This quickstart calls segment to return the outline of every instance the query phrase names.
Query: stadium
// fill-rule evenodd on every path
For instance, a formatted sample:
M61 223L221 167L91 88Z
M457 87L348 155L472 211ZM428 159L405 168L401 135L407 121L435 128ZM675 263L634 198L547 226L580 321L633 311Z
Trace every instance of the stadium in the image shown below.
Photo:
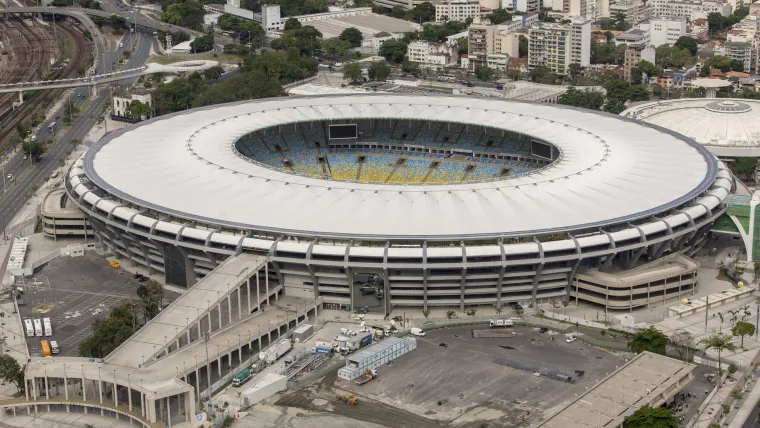
M167 283L189 288L227 258L250 254L266 257L265 281L277 294L320 300L328 307L387 314L395 308L467 307L585 301L619 310L655 304L693 294L699 265L689 258L704 245L713 222L724 212L735 182L729 170L699 143L657 126L599 112L544 104L477 98L391 94L345 94L258 100L207 107L160 117L109 134L98 142L68 171L65 195L84 212L100 244L122 261L163 276Z

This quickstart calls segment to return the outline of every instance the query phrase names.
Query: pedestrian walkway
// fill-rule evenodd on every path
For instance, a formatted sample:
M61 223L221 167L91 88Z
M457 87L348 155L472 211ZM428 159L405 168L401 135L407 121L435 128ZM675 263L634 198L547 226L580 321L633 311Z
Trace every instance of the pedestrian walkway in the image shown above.
M19 363L22 367L27 362L28 356L28 351L24 334L20 319L18 314L14 313L14 307L13 303L8 302L0 304L0 313L5 314L0 320L0 334L7 339L4 346L5 354L13 356ZM18 393L18 389L10 382L0 386L0 399L9 398Z
M729 428L741 428L746 420L751 417L755 417L757 404L760 399L760 382L755 382L754 386L730 423Z

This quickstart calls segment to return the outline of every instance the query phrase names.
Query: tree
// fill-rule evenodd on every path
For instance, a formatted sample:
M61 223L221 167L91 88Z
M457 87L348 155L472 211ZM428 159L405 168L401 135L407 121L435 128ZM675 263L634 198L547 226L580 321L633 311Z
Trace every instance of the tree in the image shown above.
M348 50L350 46L348 42L337 38L329 38L321 40L321 48L323 52L333 55L337 55L344 56Z
M741 336L741 342L740 346L743 347L743 342L744 336L752 336L755 332L755 326L752 324L745 321L738 321L731 331L734 336Z
M363 79L362 71L358 63L345 63L342 68L343 78L349 80L351 83L356 84L360 83Z
M668 339L666 335L651 325L649 328L636 332L627 344L628 348L636 354L647 351L663 355L666 355L666 347L668 343Z
M282 72L273 77L260 70L255 70L241 73L231 78L218 82L202 92L192 102L192 107L197 107L241 100L276 97L283 95L281 82L290 82L304 78L315 73L304 73L304 69L299 68L295 62L288 67L289 72ZM295 75L289 75L290 71Z
M474 317L477 311L476 309L471 307L472 308L469 308L464 312L468 315L472 317L472 321L474 322Z
M595 110L600 110L604 103L605 98L602 92L594 90L580 90L574 87L570 87L566 92L559 96L557 100L558 104L580 107Z
M224 69L220 66L214 66L203 71L203 76L208 80L215 80L222 76L224 73Z
M412 9L409 17L411 21L416 22L421 24L425 22L432 21L435 19L435 8L432 3L428 2L424 2L417 5Z
M747 177L751 176L755 171L757 167L757 159L753 157L740 157L734 162L730 164L730 168L732 172L736 175Z
M497 25L510 20L511 18L510 14L506 10L502 8L498 8L493 10L493 12L486 17L491 21L492 24Z
M201 37L194 39L190 44L191 49L193 53L207 52L213 49L214 45L214 38L213 33L209 33Z
M722 369L721 364L721 360L722 352L725 351L735 352L738 348L732 341L733 340L731 335L719 333L714 333L706 338L699 341L700 344L706 352L711 349L715 350L718 355L718 359L719 377Z
M138 100L132 100L129 104L126 109L126 115L133 120L138 121L142 120L143 117L150 117L151 111L150 107L147 103L143 103Z
M396 5L398 6L394 6L391 10L391 16L395 18L402 19L404 18L406 13L406 9L401 6Z
M528 75L530 79L537 83L551 84L555 84L559 77L556 73L553 72L548 68L544 66L539 66L531 70Z
M34 161L38 160L44 153L44 146L42 142L38 141L32 141L28 142L24 142L22 145L22 149L25 154L31 157Z
M514 81L522 80L523 76L523 74L520 70L516 69L508 70L507 77L510 79Z
M292 30L296 30L302 28L302 26L299 20L295 18L291 17L285 21L284 26L284 31Z
M30 134L32 129L31 128L27 122L19 122L16 126L16 131L21 138L22 139L26 139L29 135Z
M744 62L740 60L735 59L730 61L730 68L732 71L743 72L744 70Z
M662 75L663 71L661 68L650 62L646 60L641 60L636 67L638 69L643 73L644 73L649 77L657 77Z
M673 348L679 353L679 357L683 360L684 355L688 355L688 350L694 346L694 338L692 334L688 332L684 331L680 331L673 334L670 338L670 343Z
M519 35L519 39L518 54L520 58L524 58L528 56L528 39L523 34Z
M496 72L497 71L492 68L488 67L476 67L474 72L477 78L482 81L487 81L492 79Z
M401 64L404 60L407 52L407 44L400 40L394 39L390 39L383 42L378 52L380 56L383 56L386 60L397 64Z
M613 18L615 24L615 30L620 31L625 31L630 28L630 24L626 21L627 17L624 12L615 12L612 18Z
M96 319L93 325L93 335L83 340L79 345L79 352L80 356L94 358L102 358L111 352L122 343L128 339L134 332L134 321L133 317L132 304L129 303L124 305L115 307L106 319Z
M623 428L679 428L680 424L678 420L669 409L662 407L654 407L645 406L638 409L632 414L624 418Z
M379 61L373 63L368 70L368 77L372 80L383 82L387 80L391 73L391 69L389 65L384 61Z
M574 63L568 64L567 71L568 76L570 79L574 79L581 75L584 69L580 64Z
M203 23L203 17L206 13L201 3L196 0L165 0L162 4L162 20L178 26L190 28L196 30L201 30Z
M460 56L468 53L469 47L468 38L466 37L462 37L458 39L457 40L457 52Z
M13 383L19 391L23 393L25 389L24 371L19 364L16 359L9 355L2 355L0 358L0 379L5 383Z
M143 284L142 284L137 288L136 293L141 300L145 311L144 315L146 319L151 319L159 313L163 306L164 291L162 285L153 280L150 280Z
M431 312L429 311L431 310L423 310L422 313L425 318L428 319L429 316Z
M420 71L419 64L415 62L405 59L401 66L403 72L412 74L416 75Z
M694 64L696 60L687 49L683 49L675 46L668 46L666 43L656 48L656 64L663 68L684 68L689 67Z
M360 47L363 40L363 36L361 32L357 29L353 27L351 27L342 31L339 37L339 39L344 41L348 43L349 47Z
M676 42L673 46L681 49L685 49L689 51L692 56L696 56L698 49L697 39L687 36L681 36Z

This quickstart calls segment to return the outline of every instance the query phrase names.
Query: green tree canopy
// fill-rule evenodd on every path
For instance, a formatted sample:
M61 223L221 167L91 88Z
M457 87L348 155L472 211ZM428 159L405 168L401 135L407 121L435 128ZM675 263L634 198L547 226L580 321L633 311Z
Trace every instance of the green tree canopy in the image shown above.
M559 77L556 73L552 72L549 68L542 66L538 66L529 72L528 77L532 80L537 83L551 84L555 84Z
M132 307L129 303L124 305L115 307L106 319L96 319L93 325L93 335L83 340L79 345L79 353L81 357L99 358L103 358L115 349L132 335L134 331L134 322Z
M716 351L718 355L719 376L721 372L721 362L722 352L726 351L733 352L739 348L733 342L733 338L731 335L719 333L714 333L698 342L706 352L711 349Z
M527 37L521 34L519 36L518 55L520 58L524 58L528 56L528 41Z
M296 30L302 28L302 26L299 20L295 18L291 17L285 21L283 30L286 31L292 30Z
M674 46L669 46L664 44L656 48L656 64L663 68L684 68L689 67L695 63L696 59L691 54L688 49L685 49Z
M692 56L696 56L698 49L697 39L693 38L689 36L681 36L676 42L673 46L681 49L685 49L689 51Z
M507 21L511 20L511 16L506 9L498 8L493 10L491 14L487 15L487 17L491 22L492 24L497 25Z
M648 327L650 328L636 332L627 344L628 348L633 352L638 354L642 352L647 351L663 355L665 355L668 342L667 336L653 326Z
M492 79L496 73L496 72L497 71L492 68L488 67L476 67L474 71L477 78L482 81L487 81Z
M407 44L400 40L394 39L390 39L383 42L383 43L378 51L379 55L384 57L388 61L398 64L402 63L404 61L407 50Z
M661 407L654 407L644 406L635 411L633 414L624 418L623 428L680 428L679 420L675 417L669 409Z
M24 372L16 359L8 354L0 356L0 379L5 383L13 383L19 391L23 393L25 389Z
M386 80L387 80L391 73L391 69L389 65L384 61L379 61L373 63L368 70L368 77L372 80L384 82Z
M226 79L211 86L196 97L193 103L193 107L197 107L249 99L267 98L279 96L283 95L282 87L277 78L270 77L260 70L240 73L229 79Z
M756 158L752 157L740 157L733 162L729 164L731 169L734 174L740 176L747 177L754 173L757 167L758 162Z
M570 87L567 91L558 97L557 102L560 104L596 110L600 110L604 104L605 98L602 92L594 90L580 90L574 87Z
M417 23L422 23L432 21L435 19L435 7L429 2L423 2L413 7L409 16L410 20Z
M34 161L39 160L45 151L44 144L40 141L25 141L22 145L22 149L25 154L31 157Z
M214 38L213 33L209 33L205 35L197 38L192 41L190 45L192 52L196 53L206 52L214 49Z
M201 3L196 0L164 0L162 3L162 20L174 25L190 28L196 30L201 30L203 25L203 17L206 13Z
M321 40L321 50L325 53L332 55L337 55L344 56L347 52L350 46L348 42L335 37L336 38L329 38Z
M360 83L363 79L363 74L361 69L358 63L353 62L349 63L345 63L342 67L342 71L344 79L346 79L355 84Z
M743 347L743 342L744 336L752 336L755 332L755 326L751 323L744 321L737 321L731 331L733 335L741 337L741 347Z
M360 47L363 40L363 36L361 32L357 29L353 27L351 27L342 31L339 37L339 39L344 41L348 43L350 47L354 48L356 47Z
M402 71L406 73L416 74L420 72L419 64L415 62L405 59L403 63L401 65Z

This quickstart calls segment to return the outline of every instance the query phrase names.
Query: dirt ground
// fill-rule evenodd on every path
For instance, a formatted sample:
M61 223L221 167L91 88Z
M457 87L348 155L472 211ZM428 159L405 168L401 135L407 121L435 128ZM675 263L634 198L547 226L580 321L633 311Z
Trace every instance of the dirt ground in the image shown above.
M513 337L493 339L474 339L469 328L452 328L431 331L424 337L418 338L418 348L389 365L378 368L378 378L362 386L338 381L335 373L310 386L274 397L263 405L289 409L281 412L282 417L288 416L293 427L312 426L306 421L296 425L292 409L306 410L309 418L334 416L337 426L350 426L337 423L347 418L361 422L361 426L379 425L397 428L429 428L438 427L479 428L483 426L527 427L536 425L626 361L623 357L591 347L581 342L565 343L564 336L541 333L531 328L516 328ZM571 383L565 383L493 363L499 357L536 363L544 367L569 373L579 370L585 371L584 376ZM349 391L359 397L359 404L352 406L338 401L335 395Z

